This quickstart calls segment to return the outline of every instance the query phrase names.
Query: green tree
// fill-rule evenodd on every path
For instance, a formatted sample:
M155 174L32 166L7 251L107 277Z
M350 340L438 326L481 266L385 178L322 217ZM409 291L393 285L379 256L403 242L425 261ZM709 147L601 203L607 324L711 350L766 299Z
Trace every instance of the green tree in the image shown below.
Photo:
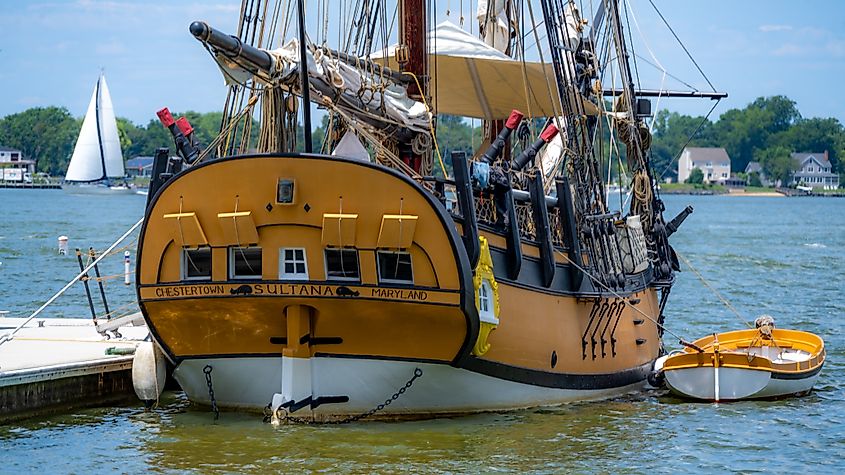
M747 182L749 186L756 187L762 187L762 183L760 179L760 175L759 172L752 172L748 174Z
M132 128L133 129L137 128L132 122L124 118L118 117L116 119L118 131L119 140L121 149L126 156L126 151L130 149L132 143L131 136L134 135L130 132Z
M38 170L55 175L63 175L66 170L68 162L81 126L81 121L74 119L65 108L53 107L30 108L25 111L7 116L0 120L0 141L3 145L20 149L25 157L36 160Z
M795 102L783 96L760 97L743 109L732 109L723 114L713 126L713 133L718 141L718 146L723 146L731 157L732 171L743 171L753 158L756 149L764 149L768 147L770 137L774 135L787 130L801 118L796 106Z
M792 158L790 150L782 146L774 146L761 151L757 151L756 156L763 170L770 180L775 181L780 181L782 186L788 184L791 180L793 173L798 169L796 161Z
M772 137L769 144L782 146L794 152L819 152L828 151L830 161L834 170L842 171L840 163L842 158L845 154L845 130L840 122L834 118L811 118L797 121L790 127Z
M685 183L692 184L703 184L704 179L704 175L701 169L696 167L691 171L689 176L685 181Z

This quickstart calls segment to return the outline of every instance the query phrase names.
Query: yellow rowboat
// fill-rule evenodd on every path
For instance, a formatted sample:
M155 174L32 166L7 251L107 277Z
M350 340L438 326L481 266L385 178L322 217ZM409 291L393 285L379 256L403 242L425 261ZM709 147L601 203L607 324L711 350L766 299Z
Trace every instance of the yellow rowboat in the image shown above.
M655 364L656 374L665 377L665 383L671 391L679 396L702 400L725 401L758 398L771 398L809 393L819 375L825 360L824 341L819 337L811 333L796 330L776 329L765 325L760 328L727 332L705 337L687 345L683 351L659 358Z

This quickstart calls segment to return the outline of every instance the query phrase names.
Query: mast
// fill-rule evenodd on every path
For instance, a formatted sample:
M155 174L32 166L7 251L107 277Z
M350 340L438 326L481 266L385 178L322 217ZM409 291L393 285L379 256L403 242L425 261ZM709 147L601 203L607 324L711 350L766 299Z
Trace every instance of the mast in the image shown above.
M101 127L101 115L100 111L101 107L101 82L103 76L101 72L96 85L95 102L95 119L97 134L101 165L102 165L102 175L101 179L105 180L106 185L109 185L109 181L106 170L105 157Z
M407 93L409 98L422 102L427 102L428 90L428 47L426 39L427 29L427 17L426 0L399 0L400 17L399 32L399 43L396 53L396 59L400 66L400 71L413 76L407 87ZM414 152L413 147L410 143L400 143L400 158L416 172L420 172L423 160L421 155Z
M400 41L399 49L406 51L408 57L402 58L402 52L397 52L400 70L414 75L418 80L420 88L416 81L411 80L407 90L410 98L420 101L428 95L428 46L426 41L427 21L426 0L400 0L400 15L401 19L399 35Z

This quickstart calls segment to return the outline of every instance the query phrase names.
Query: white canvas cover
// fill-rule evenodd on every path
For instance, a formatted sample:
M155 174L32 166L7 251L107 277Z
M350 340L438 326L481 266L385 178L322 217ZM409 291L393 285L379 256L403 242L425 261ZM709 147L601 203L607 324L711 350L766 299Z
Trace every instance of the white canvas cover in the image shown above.
M363 161L371 162L370 155L357 136L350 128L345 133L330 155L357 159Z
M112 102L104 76L101 76L93 92L66 174L65 180L85 182L96 181L107 177L114 178L123 177L125 173L123 160ZM106 160L101 159L100 144L102 138L103 154ZM98 95L99 97L99 118L98 115ZM106 171L102 171L105 162ZM99 136L98 133L98 119L99 121Z
M513 59L452 23L445 20L429 33L430 53L431 89L435 108L438 113L480 118L491 120L507 118L514 108L533 117L547 117L555 115L552 104L558 100L553 70L550 65L533 62L524 62ZM394 55L396 46L391 46L385 51L374 53L372 59L384 64L386 56L388 67L398 68Z

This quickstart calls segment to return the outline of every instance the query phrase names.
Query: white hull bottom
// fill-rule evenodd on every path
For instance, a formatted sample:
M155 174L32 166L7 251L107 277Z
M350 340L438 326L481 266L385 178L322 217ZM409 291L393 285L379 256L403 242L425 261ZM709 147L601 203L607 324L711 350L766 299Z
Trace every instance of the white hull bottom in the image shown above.
M673 370L665 372L667 386L675 393L687 397L705 400L718 400L722 401L757 398L770 398L805 393L811 390L819 376L819 372L803 378L795 379L776 379L770 371L725 367L719 367L717 372L713 367L700 367ZM718 386L716 376L718 372Z
M136 189L124 186L107 186L100 184L72 184L66 183L62 185L62 189L70 194L89 195L119 195L136 194Z
M315 357L307 359L281 358L229 358L184 360L173 373L191 401L207 405L211 403L208 386L203 368L209 364L215 399L218 406L246 410L263 410L275 398L277 407L282 402L293 417L320 420L330 420L360 414L370 410L390 399L414 376L415 368L423 371L408 389L372 418L407 418L506 410L555 405L575 401L605 398L641 389L645 382L617 388L590 390L576 390L549 388L508 381L441 364L365 359Z

